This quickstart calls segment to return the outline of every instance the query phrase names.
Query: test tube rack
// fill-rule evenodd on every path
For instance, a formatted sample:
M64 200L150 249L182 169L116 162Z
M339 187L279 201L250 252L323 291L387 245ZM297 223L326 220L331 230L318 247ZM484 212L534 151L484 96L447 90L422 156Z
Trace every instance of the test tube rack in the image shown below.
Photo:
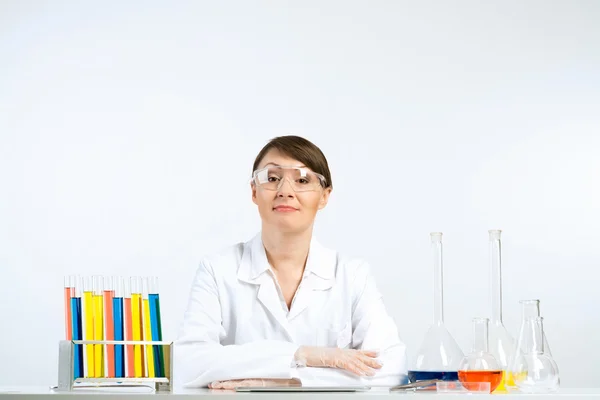
M165 341L130 341L86 340L60 340L59 345L58 374L58 391L73 391L78 383L98 384L99 387L110 383L130 385L146 385L153 384L156 392L171 392L173 389L173 342ZM104 378L94 378L74 377L74 345L88 345L90 344L113 345L142 345L144 346L155 345L163 346L165 369L165 377L135 378L116 377Z

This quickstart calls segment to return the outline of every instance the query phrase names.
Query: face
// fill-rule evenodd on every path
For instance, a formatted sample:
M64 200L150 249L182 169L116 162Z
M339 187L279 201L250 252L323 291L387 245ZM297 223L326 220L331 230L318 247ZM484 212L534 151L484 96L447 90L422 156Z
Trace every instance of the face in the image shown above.
M258 207L264 228L277 230L286 233L302 232L312 227L317 212L326 206L332 188L323 188L318 191L295 192L286 178L278 190L266 190L252 183L252 200ZM271 149L259 163L258 170L271 165L305 167L302 163L281 153L275 149Z

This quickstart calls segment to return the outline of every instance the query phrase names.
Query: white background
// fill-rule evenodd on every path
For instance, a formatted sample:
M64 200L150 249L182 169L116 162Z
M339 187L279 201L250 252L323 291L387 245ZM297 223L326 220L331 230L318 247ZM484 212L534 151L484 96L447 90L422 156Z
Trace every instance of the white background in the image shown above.
M37 2L13 0L0 2L0 302L0 384L56 384L57 342L64 336L62 287L64 274L159 275L165 338L175 340L198 259L234 243L249 239L261 228L258 213L251 201L248 180L255 155L272 136L299 134L317 143L329 159L335 188L329 206L318 217L316 234L323 245L369 259L388 307L413 355L433 317L429 231L444 232L446 323L465 352L470 349L471 317L488 315L488 229L503 229L504 314L506 327L516 336L520 315L518 299L539 298L550 344L559 365L563 387L598 387L600 320L598 292L600 193L600 2L594 1L269 1L89 2L69 1Z

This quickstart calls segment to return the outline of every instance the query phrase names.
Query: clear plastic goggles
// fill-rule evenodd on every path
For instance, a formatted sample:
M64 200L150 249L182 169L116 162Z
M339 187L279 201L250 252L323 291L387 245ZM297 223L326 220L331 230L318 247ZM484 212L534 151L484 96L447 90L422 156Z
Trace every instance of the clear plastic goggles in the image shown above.
M275 191L279 190L283 184L284 180L288 181L295 192L319 191L326 186L326 180L323 176L304 167L278 166L269 166L262 169L254 171L252 180L254 184L266 190Z

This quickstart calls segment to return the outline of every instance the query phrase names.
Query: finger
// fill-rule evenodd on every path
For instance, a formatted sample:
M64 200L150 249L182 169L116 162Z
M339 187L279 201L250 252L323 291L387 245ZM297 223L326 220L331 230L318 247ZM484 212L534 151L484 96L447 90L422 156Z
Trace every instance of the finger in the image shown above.
M369 376L373 376L376 372L373 368L377 369L381 368L381 364L375 359L365 356L361 354L357 354L353 361L356 363L358 369L360 370L362 374Z
M365 357L366 356L362 356L359 358L361 362L368 366L372 368L378 369L382 368L383 364L381 361L375 358Z
M234 380L222 381L220 383L220 389L227 389L232 390L236 388L237 387L249 386L253 386L254 385L248 383L249 380L241 379L236 379L238 380Z
M220 389L233 389L237 386L240 386L240 382L234 381L224 381L220 383L219 388Z
M342 368L356 375L360 376L364 376L365 372L361 366L361 363L357 360L353 358L347 358L342 364Z
M371 376L375 375L375 370L371 368L365 363L360 360L357 360L358 366L362 373L367 376Z
M251 378L249 379L245 379L237 381L230 381L234 384L232 388L239 387L261 387L270 385L272 386L276 386L276 381L274 380L268 381L270 380L262 379Z
M360 350L359 352L362 354L372 358L378 357L379 355L379 351L375 350Z

